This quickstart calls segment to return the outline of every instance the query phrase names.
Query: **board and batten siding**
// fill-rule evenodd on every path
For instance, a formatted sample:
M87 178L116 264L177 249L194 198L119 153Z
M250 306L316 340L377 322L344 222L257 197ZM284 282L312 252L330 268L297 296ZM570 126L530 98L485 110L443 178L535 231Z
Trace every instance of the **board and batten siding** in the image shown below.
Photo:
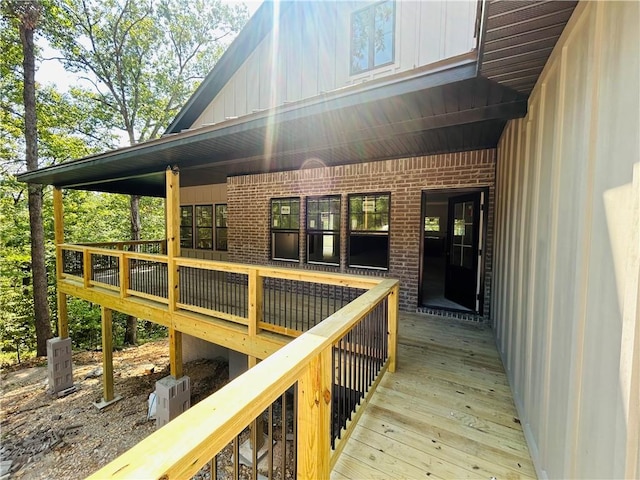
M353 12L379 2L325 0L321 2L305 2L296 7L295 19L290 15L268 34L190 128L198 128L205 124L218 123L230 117L237 117L257 111L316 96L329 91L417 68L472 51L477 46L474 34L478 1L434 1L396 0L395 51L394 63L354 75L350 75L350 19ZM280 32L274 42L275 30Z
M492 312L498 347L501 352L537 471L541 478L639 478L640 472L639 436L640 432L640 109L640 4L636 2L580 2L530 96L528 116L508 123L498 147L494 277Z

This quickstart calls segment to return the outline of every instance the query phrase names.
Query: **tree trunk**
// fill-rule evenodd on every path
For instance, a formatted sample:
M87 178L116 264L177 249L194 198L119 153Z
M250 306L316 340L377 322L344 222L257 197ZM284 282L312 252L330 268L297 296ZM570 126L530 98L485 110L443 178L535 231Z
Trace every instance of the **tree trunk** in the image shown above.
M140 240L141 222L139 208L140 196L136 195L132 195L130 199L131 238L134 241ZM134 316L128 316L127 318L124 339L125 344L133 345L137 344L137 318Z
M42 217L42 187L38 185L29 185L28 194L28 199L31 239L31 266L33 281L34 311L38 356L46 356L46 342L52 335L48 302L48 288L45 261L45 252L44 231ZM20 19L20 34L24 57L23 62L24 85L23 96L25 112L25 129L26 165L28 171L38 169L37 126L35 86L35 70L34 31L38 21L40 12L40 5L36 2L29 2L24 4L25 8Z

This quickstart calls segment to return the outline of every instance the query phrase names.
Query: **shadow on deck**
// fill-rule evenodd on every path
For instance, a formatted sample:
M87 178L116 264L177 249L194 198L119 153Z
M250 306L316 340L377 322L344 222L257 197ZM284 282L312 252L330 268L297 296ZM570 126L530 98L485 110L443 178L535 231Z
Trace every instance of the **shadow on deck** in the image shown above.
M332 472L332 479L391 478L499 478L536 478L535 472L514 404L510 388L490 329L424 315L403 313L400 318L399 331L398 370L385 375L365 410Z

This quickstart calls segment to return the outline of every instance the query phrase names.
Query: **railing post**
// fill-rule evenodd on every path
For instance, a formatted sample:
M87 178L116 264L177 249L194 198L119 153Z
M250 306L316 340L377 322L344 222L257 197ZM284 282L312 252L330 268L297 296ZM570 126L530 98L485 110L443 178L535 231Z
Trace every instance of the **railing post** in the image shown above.
M262 320L263 312L262 313L263 303L263 277L261 277L257 268L250 270L248 279L249 299L249 317L248 332L250 336L255 336L260 332L259 324Z
M69 334L68 319L67 298L66 294L62 293L59 288L59 283L63 278L63 251L60 245L64 243L64 216L62 190L58 187L54 187L53 195L54 217L54 239L56 247L56 265L57 293L58 329L58 336L62 339L68 338Z
M120 294L121 298L124 298L128 296L129 284L129 258L125 252L124 252L119 255L119 272Z
M297 467L298 479L328 479L330 475L330 430L332 394L332 376L331 363L332 347L328 346L319 355L310 361L298 382L298 432Z
M398 332L399 306L399 286L397 283L392 289L388 297L388 350L389 360L388 371L392 373L396 371L397 365L397 354Z
M85 247L82 251L83 251L83 276L84 288L89 288L91 280L92 274L92 268L91 255L89 249Z

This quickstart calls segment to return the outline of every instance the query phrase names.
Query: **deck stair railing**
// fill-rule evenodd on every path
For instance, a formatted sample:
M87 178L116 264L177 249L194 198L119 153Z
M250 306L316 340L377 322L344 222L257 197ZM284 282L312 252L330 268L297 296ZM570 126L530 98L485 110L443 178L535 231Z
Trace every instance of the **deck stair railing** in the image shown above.
M174 479L191 478L209 463L213 478L229 478L229 468L235 478L327 478L365 405L385 371L395 371L398 309L398 284L396 280L379 279L377 284L299 336L229 384L200 402L94 474L89 478L151 478ZM256 422L266 422L267 454L262 464L255 457L251 467L241 467L234 461L232 466L223 466L224 458L240 459L239 445L243 439L253 437L250 442L258 442ZM280 401L280 409L288 411L287 397L292 408L291 421L285 416L279 431L274 428L273 413ZM276 465L273 454L274 438L289 446ZM225 449L231 449L231 457L224 455Z

